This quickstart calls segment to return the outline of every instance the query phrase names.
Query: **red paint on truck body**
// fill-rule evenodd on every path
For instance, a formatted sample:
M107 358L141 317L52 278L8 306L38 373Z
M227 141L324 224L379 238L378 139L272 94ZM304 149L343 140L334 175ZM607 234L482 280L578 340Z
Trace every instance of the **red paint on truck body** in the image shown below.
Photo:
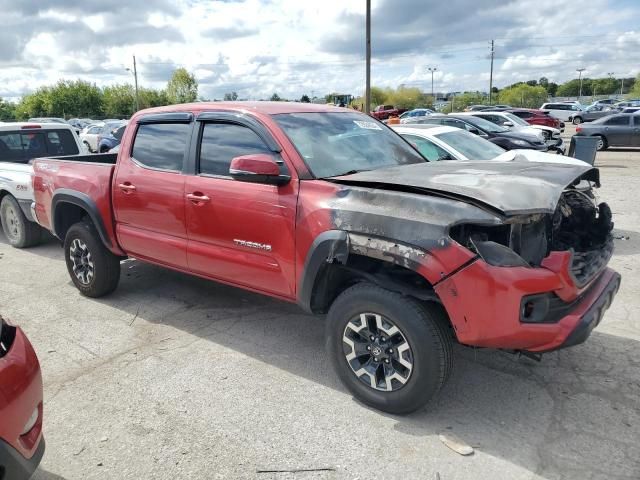
M332 221L331 202L342 186L319 179L312 179L303 159L271 116L278 113L341 112L345 109L319 105L263 102L229 103L219 102L169 106L138 112L131 120L124 134L115 170L111 167L74 162L72 169L63 162L35 161L36 210L39 223L51 229L50 197L59 188L75 189L90 196L97 204L113 245L112 251L292 302L298 301L306 259L315 239L322 233L337 228ZM596 301L598 285L608 278L609 269L595 277L589 286L579 289L570 281L569 263L562 252L552 252L539 268L492 267L455 241L425 253L415 270L432 284L446 309L461 343L477 346L540 351L559 347L577 325L580 311ZM179 173L151 171L129 158L138 118L148 113L190 112L196 119L201 112L231 112L250 116L268 130L281 148L280 156L291 174L291 181L283 186L238 182L229 179ZM553 292L565 301L573 300L592 287L576 307L557 323L540 325L522 324L520 320L520 301L526 295ZM255 244L249 249L240 242L248 240Z

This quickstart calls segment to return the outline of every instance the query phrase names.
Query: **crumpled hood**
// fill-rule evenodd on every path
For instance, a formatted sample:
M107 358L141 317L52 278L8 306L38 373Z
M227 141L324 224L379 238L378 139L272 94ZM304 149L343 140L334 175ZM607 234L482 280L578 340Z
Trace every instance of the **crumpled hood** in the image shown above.
M429 193L454 198L473 204L488 207L506 216L535 213L553 213L563 190L580 178L593 181L599 186L599 171L586 163L547 163L532 161L521 155L515 155L511 161L472 161L466 162L446 161L389 167L330 179L341 184L366 186L376 188Z

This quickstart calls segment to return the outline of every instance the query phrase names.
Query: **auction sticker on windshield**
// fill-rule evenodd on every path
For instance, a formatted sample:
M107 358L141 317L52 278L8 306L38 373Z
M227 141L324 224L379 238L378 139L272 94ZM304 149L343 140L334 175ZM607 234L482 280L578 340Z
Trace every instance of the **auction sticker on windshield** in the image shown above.
M353 122L359 127L364 129L377 130L381 130L380 126L374 122L364 121L354 120Z

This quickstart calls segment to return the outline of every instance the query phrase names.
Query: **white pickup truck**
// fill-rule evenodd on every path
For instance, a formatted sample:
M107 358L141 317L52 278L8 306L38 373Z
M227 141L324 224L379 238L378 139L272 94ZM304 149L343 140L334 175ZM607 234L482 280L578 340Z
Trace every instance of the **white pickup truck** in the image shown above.
M35 222L31 210L31 205L34 199L32 187L32 168L30 161L35 158L85 153L84 150L72 126L58 123L42 123L26 122L4 123L0 122L0 221L4 234L11 245L17 248L23 248L35 245L41 240L42 229Z

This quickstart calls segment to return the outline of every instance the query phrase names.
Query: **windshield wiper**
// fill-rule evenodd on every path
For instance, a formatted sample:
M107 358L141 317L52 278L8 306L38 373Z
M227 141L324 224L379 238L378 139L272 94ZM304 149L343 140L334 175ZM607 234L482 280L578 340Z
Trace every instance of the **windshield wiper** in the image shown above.
M370 171L367 169L363 169L359 170L353 169L346 172L335 175L324 177L322 178L334 178L336 177L349 175L356 174L361 172Z

